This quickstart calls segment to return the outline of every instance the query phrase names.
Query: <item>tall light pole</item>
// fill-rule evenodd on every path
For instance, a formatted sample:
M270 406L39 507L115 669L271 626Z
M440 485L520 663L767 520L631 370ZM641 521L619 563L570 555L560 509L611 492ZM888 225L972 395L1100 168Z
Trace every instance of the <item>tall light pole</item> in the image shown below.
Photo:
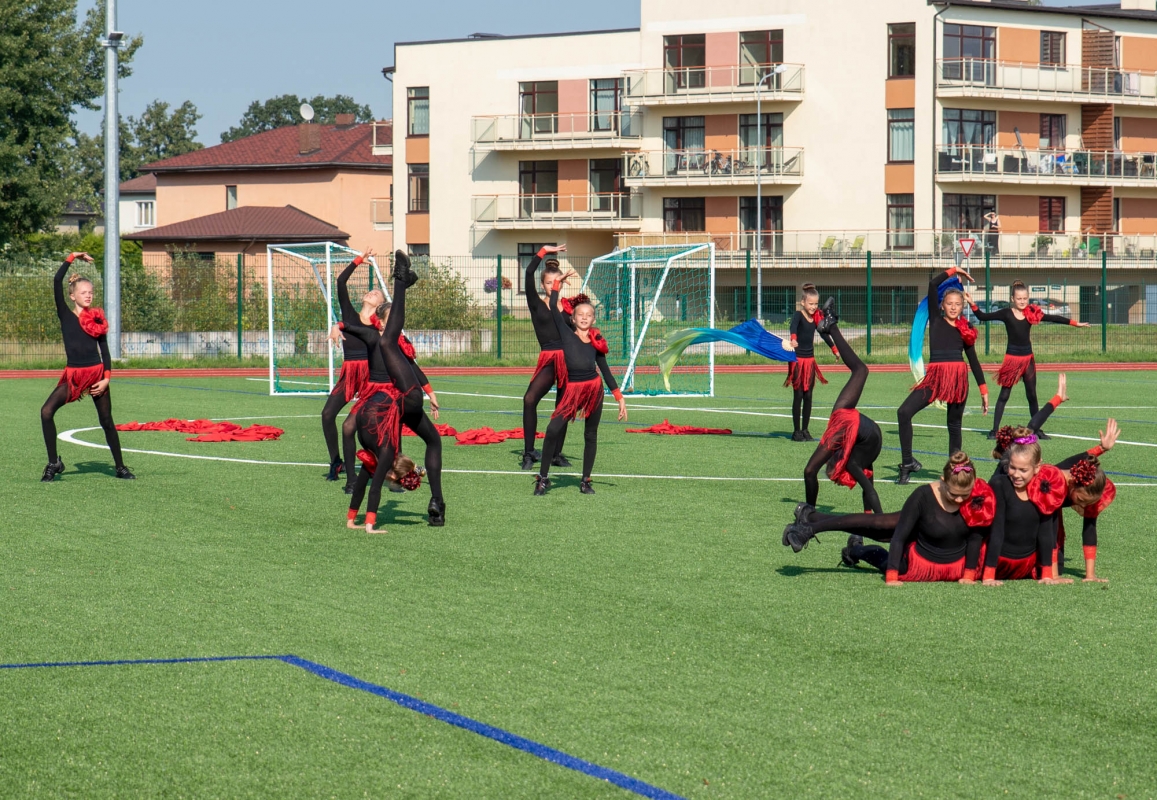
M100 41L106 52L105 69L105 188L104 198L105 240L104 289L105 310L108 322L108 345L111 358L119 359L121 355L120 237L119 232L119 125L118 102L118 50L124 37L123 33L116 30L116 0L106 0L106 37Z
M779 75L786 71L786 64L777 64L756 82L757 116L757 128L756 132L757 152L756 158L757 164L756 252L757 258L757 302L756 319L762 323L762 196L762 163L764 150L763 143L761 103L761 90L763 85L768 79Z

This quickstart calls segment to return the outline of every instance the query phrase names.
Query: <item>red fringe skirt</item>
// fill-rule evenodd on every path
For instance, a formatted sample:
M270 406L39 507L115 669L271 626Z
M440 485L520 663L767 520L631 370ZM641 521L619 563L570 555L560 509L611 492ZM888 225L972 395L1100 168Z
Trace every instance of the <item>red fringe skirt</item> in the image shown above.
M1030 366L1036 364L1032 354L1025 356L1010 355L1006 354L996 377L996 381L1002 388L1010 388L1016 385L1021 379Z
M346 404L350 402L356 397L360 395L364 386L369 382L369 366L367 360L345 360L341 367L338 382L343 386Z
M568 373L563 350L542 350L539 356L532 380L547 366L553 365L557 390L561 391L565 389L568 381Z
M1017 559L1007 558L1003 556L999 557L994 577L999 580L1019 580L1040 578L1036 568L1036 553ZM978 563L978 573L982 570L985 560L988 544L986 540L981 547Z
M783 386L789 386L798 391L809 391L813 389L817 378L823 384L829 383L820 370L814 358L800 357L794 362L789 362L787 376Z
M403 397L394 384L390 383L367 382L359 392L358 399L351 412L356 415L360 426L362 422L362 416L366 417L371 435L379 448L387 441L391 444L396 452L400 442ZM374 400L380 394L384 394L386 398Z
M67 384L69 388L68 403L74 402L89 394L91 387L104 378L104 368L103 363L85 367L66 367L57 385Z
M854 479L845 469L856 441L860 424L860 412L855 409L837 409L830 415L826 429L821 438L820 445L837 454L834 462L830 460L827 472L829 480L852 489L856 484Z
M907 556L908 570L898 576L902 582L939 582L958 581L964 576L965 558L962 557L956 561L946 564L930 561L919 554L915 541L908 544Z
M967 401L969 391L967 363L961 362L933 362L928 364L925 378L913 387L913 391L918 390L931 391L931 396L929 402L940 401L947 403L962 403Z
M604 392L601 376L586 381L576 382L568 382L562 396L562 400L552 414L552 418L561 417L571 421L581 417L588 417L603 404Z

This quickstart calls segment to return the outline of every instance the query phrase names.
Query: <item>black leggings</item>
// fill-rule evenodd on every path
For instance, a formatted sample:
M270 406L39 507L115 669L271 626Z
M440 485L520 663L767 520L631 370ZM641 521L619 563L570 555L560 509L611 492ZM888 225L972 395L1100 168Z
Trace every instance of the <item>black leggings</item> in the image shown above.
M902 464L909 464L913 461L912 452L913 430L912 417L933 403L931 389L917 389L912 391L899 408L897 413L902 457ZM947 427L949 435L949 455L962 450L962 422L966 403L947 403Z
M544 367L537 375L533 377L523 398L523 413L524 453L531 453L535 448L538 421L537 410L538 405L556 382L555 370L554 365L550 364ZM559 440L557 452L561 453L565 442L566 428L564 427ZM557 389L555 400L555 408L561 403L563 392Z
M346 405L344 381L340 381L327 398L321 413L323 432L328 450L330 463L339 458L336 419L340 412ZM343 423L341 430L344 455L343 462L348 481L353 478L356 459L356 420L351 413Z
M833 407L833 411L856 408L863 392L869 372L867 365L861 360L839 330L838 325L834 325L830 332L842 360L852 373L838 395ZM875 458L879 453L879 447L863 448L853 446L853 451L847 463L847 471L856 480L862 491L865 509L870 509L879 514L883 512L872 479L863 472L872 468ZM814 506L818 497L818 471L837 454L820 443L805 467L804 475L806 502Z
M583 479L590 479L597 451L598 428L600 423L603 406L602 397L596 408L584 421L584 430ZM540 476L547 477L553 457L561 451L561 445L568 422L564 417L552 417L547 427L540 467Z
M807 429L809 425L812 411L812 402L814 387L814 383L812 388L807 390L793 389L792 416L794 431L799 432Z
M65 383L57 385L41 408L41 422L49 463L56 463L58 459L57 442L57 434L54 418L55 413L68 402L69 386ZM111 386L100 396L91 397L96 408L99 422L117 468L124 466L119 438L112 416Z
M357 417L357 432L358 438L364 449L377 454L377 466L372 474L364 468L357 475L350 502L350 509L358 510L365 495L367 484L370 486L366 512L376 514L380 503L381 492L387 475L393 467L396 451L387 432L379 446L376 437L376 420L387 408L381 404L387 404L395 402L381 391L369 399L359 410Z
M424 464L432 498L442 501L442 440L434 424L424 411L420 389L406 393L402 423L419 436L425 444Z
M807 523L815 533L834 531L840 531L881 542L890 542L900 519L900 512L893 512L885 514L870 513L839 515L832 515L812 512Z
M1036 416L1039 410L1037 391L1037 377L1035 363L1030 361L1028 366L1022 377L1029 409L1030 419ZM1013 387L1001 387L995 407L993 418L993 431L999 430L1006 404L1010 398Z

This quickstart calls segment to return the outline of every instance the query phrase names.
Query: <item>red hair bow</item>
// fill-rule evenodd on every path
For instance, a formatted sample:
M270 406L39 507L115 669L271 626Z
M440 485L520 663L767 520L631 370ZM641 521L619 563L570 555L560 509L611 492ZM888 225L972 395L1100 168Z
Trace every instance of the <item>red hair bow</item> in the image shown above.
M1042 320L1045 312L1038 306L1030 304L1023 310L1027 321L1032 325L1038 325Z
M590 330L591 344L597 351L603 355L609 354L609 344L598 328L592 327Z
M414 346L404 334L400 334L398 340L398 344L401 351L406 358L412 361L415 359L416 352Z
M108 322L102 309L97 307L90 307L81 311L79 315L79 323L84 332L94 338L107 334L108 330Z
M561 309L568 315L573 315L575 307L579 305L591 303L588 296L582 293L569 298L563 298L560 302Z
M1047 515L1055 513L1062 505L1068 494L1068 487L1061 470L1054 465L1042 465L1036 476L1029 482L1027 490L1030 501L1035 505L1040 512Z
M977 477L969 500L962 505L960 511L962 517L969 527L986 527L991 525L995 515L996 505L995 495L989 484L981 478Z
M955 325L960 333L963 342L966 347L974 346L977 339L978 333L976 329L971 327L967 320L962 316L957 318Z
M1097 518L1113 501L1116 495L1116 490L1115 486L1110 479L1106 478L1106 484L1102 495L1096 504L1084 507L1081 513L1082 517L1093 519Z

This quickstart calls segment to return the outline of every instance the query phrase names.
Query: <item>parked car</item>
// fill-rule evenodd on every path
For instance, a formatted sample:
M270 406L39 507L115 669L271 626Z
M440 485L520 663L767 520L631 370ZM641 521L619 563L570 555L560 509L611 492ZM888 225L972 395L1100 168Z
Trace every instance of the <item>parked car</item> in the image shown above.
M1068 317L1072 317L1071 307L1065 301L1052 298L1038 299L1033 300L1034 303L1040 306L1045 313Z

